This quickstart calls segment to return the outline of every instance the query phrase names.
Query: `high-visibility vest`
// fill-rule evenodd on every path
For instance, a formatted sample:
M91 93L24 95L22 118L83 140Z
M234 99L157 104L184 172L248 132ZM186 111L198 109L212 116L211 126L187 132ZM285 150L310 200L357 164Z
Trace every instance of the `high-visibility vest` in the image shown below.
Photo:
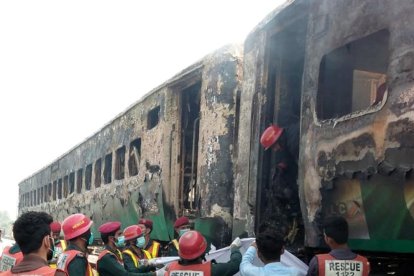
M174 239L173 241L172 239L172 242L177 251L179 250L179 244L177 240L178 239Z
M9 270L14 266L21 262L23 259L23 253L20 251L16 253L10 253L11 246L8 246L4 248L1 259L0 266L0 271L5 271Z
M139 265L139 259L137 255L129 249L127 249L122 252L130 256L134 263L135 267L138 267ZM145 250L141 250L143 251L145 256L144 259L152 259L151 254L147 251Z
M147 249L146 250L151 253L152 258L154 258L158 257L159 253L160 245L161 244L155 241L152 241L152 245Z
M364 276L368 276L370 271L370 266L368 260L364 257L360 255L357 255L356 258L349 260L339 260L329 254L320 254L316 255L318 263L319 276L330 276L343 275Z
M76 256L81 255L79 256L84 256L86 260L87 260L83 253L77 250L75 250L71 249L64 252L60 255L57 261L57 265L58 269L60 269L68 273L68 267L70 263L74 260ZM91 265L87 261L87 267L85 276L93 276L93 273Z
M182 265L177 262L179 261L176 261L172 263L166 268L166 272L165 274L166 276L179 275L185 275L204 276L211 276L211 262L206 262L201 264L187 265Z
M44 266L42 267L32 271L27 271L19 273L12 273L11 270L1 273L0 272L0 276L12 276L16 275L33 276L54 276L57 270L49 267L50 266Z

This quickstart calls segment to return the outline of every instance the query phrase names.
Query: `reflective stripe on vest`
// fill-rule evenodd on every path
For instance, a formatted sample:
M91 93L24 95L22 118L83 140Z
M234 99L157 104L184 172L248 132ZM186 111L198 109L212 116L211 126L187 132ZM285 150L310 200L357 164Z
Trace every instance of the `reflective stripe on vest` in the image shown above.
M134 263L135 267L138 267L139 265L139 257L129 249L127 249L122 252L130 256ZM144 259L151 259L151 256L149 252L145 250L142 250L145 256Z
M329 254L320 254L316 255L318 262L318 266L319 274L317 275L324 276L351 275L356 276L368 276L370 271L370 266L368 261L365 257L358 255L355 259L349 260L339 260L335 258Z
M14 266L20 263L23 259L23 255L21 251L13 254L8 251L11 249L11 246L8 246L4 248L1 259L0 266L0 271L5 271L9 270Z
M185 265L180 265L177 261L172 263L167 267L167 271L165 275L170 276L190 275L193 276L211 276L211 262L201 263L203 264Z
M67 244L65 240L60 240L60 244L59 242L58 247L61 247L63 252L64 251L65 251L67 247Z
M154 258L158 257L158 256L160 245L161 244L155 241L152 241L152 245L146 250L151 253L152 258ZM151 259L150 257L149 259Z
M69 265L78 254L83 254L83 253L77 250L67 250L60 255L57 261L57 268L62 270L69 274L68 267ZM88 261L87 262L86 276L93 276L92 268ZM86 256L85 259L87 260Z
M1 276L5 275L6 276L16 275L39 276L39 275L44 276L51 276L55 275L56 271L56 269L51 268L48 266L44 266L42 267L32 271L27 271L19 273L12 273L10 270L6 272L0 274Z
M179 249L179 244L177 240L178 239L174 239L173 241L172 239L172 242L178 252Z

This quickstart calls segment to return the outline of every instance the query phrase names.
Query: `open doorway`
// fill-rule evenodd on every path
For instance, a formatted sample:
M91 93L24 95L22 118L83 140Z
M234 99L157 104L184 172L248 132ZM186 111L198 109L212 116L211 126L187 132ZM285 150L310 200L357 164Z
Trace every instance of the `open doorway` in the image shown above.
M192 213L197 209L197 187L196 183L197 179L199 130L200 110L200 96L201 82L199 82L181 91L181 134L180 175L180 210Z
M270 37L267 47L268 81L266 95L268 101L262 116L265 129L272 124L276 124L284 129L283 135L287 135L283 139L288 140L282 149L276 150L269 149L263 152L259 162L256 213L256 231L260 231L259 227L265 224L282 230L284 235L292 249L298 245L303 244L303 228L300 210L297 179L298 173L299 132L301 103L302 77L304 62L306 31L307 19L303 18L292 23L283 30ZM297 133L296 137L290 137L292 133ZM287 147L287 143L295 144ZM295 149L292 153L291 147Z

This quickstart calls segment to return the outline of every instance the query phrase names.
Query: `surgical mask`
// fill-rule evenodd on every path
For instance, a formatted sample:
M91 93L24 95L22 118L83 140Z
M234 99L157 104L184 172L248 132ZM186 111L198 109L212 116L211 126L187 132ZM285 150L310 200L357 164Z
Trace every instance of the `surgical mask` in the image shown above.
M92 244L94 240L94 236L92 232L91 232L90 236L87 243L89 244L87 245L92 245Z
M145 244L146 241L144 236L142 236L138 238L136 242L136 246L140 248L143 248Z
M116 239L115 244L115 246L119 248L121 248L125 246L125 238L124 236L120 236Z
M179 231L179 235L180 237L185 233L191 230L187 228L188 229L180 229Z

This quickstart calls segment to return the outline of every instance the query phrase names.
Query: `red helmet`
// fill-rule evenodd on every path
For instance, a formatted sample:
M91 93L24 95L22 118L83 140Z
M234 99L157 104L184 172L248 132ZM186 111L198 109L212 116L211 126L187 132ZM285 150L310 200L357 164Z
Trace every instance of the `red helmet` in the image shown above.
M126 241L131 240L138 237L142 235L142 231L140 227L137 225L133 225L124 229L123 234L125 238Z
M283 132L283 129L276 125L271 125L264 131L261 137L260 142L265 149L266 150L269 148L279 139Z
M65 240L70 240L72 239L80 236L88 231L93 223L93 221L91 221L89 217L88 217L83 214L77 213L79 214L74 214L67 217L63 222L62 226Z
M202 234L197 231L189 231L185 233L184 233L179 240L179 256L184 259L187 260L193 260L199 257L206 251L207 245L206 239L204 238Z
M59 232L60 234L61 228L61 224L59 222L55 221L50 224L51 231L55 233L55 232Z

